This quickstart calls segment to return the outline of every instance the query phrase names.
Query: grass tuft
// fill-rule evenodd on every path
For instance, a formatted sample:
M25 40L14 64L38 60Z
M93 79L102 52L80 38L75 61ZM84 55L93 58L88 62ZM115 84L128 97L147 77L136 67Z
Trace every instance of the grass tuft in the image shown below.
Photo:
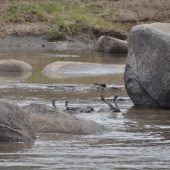
M92 1L88 0L86 1L74 0L76 1L68 0L14 0L10 1L6 0L6 3L3 8L0 8L0 11L2 15L0 19L4 22L15 23L24 23L43 22L49 25L51 28L47 34L48 39L54 39L58 37L62 37L63 34L77 34L78 29L81 32L85 27L90 28L115 29L115 25L111 19L115 14L115 9L111 1L102 1L104 0ZM81 31L81 25L83 29ZM78 26L78 28L74 27ZM89 29L85 29L88 31Z

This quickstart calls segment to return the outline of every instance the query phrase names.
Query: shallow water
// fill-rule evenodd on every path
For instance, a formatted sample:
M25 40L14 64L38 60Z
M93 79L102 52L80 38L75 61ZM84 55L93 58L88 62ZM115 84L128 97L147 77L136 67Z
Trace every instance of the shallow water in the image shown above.
M106 126L108 131L99 135L88 135L84 136L78 135L56 134L38 134L37 139L35 143L29 144L15 143L17 144L3 143L0 144L0 169L7 170L21 170L68 169L76 170L83 169L99 169L103 170L108 169L154 169L170 169L170 114L168 110L141 109L134 108L124 89L123 78L123 73L114 74L95 75L58 77L54 79L46 77L42 72L43 68L48 64L56 61L73 62L84 62L104 64L124 65L126 61L126 56L114 55L104 55L100 53L80 53L52 52L43 50L39 51L32 51L16 50L0 50L0 59L4 59L11 58L23 60L31 64L34 69L32 74L26 75L0 75L0 98L14 102L22 106L31 103L43 103L51 105L51 99L56 99L58 107L64 108L64 99L69 99L72 105L91 105L95 107L96 112L86 114L77 114L76 116L81 118L93 120ZM106 83L109 85L114 85L123 89L121 90L109 90L106 94L109 98L116 94L128 100L119 100L121 113L101 112L97 112L100 108L108 108L105 104L100 101L100 91L95 89L93 83Z

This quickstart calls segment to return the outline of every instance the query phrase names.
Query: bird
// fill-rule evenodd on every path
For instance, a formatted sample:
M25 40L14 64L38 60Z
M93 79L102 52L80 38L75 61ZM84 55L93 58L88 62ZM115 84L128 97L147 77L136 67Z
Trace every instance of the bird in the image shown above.
M95 83L93 84L103 88L106 88L108 86L104 83Z
M65 100L65 105L66 111L71 112L69 113L74 113L80 110L80 108L78 107L69 107L69 105L67 104L69 104L68 100Z
M52 101L52 105L55 109L56 107L55 102L56 102L53 98Z
M103 95L108 91L119 90L123 90L119 87L113 86L109 86L104 83L94 83L94 85L96 85L98 90L100 90L101 94L102 95Z
M114 112L120 112L120 109L117 103L117 100L118 96L116 94L113 99L113 101L115 105Z
M98 90L100 91L101 95L104 95L106 93L107 89L107 85L104 83L94 83L94 85L96 85Z
M90 106L82 107L71 107L69 106L69 102L67 99L65 102L65 107L67 112L71 114L80 113L89 113L95 110L94 109L94 108ZM57 100L52 100L52 106L55 108L57 108L55 103L56 101Z
M42 48L45 48L45 44L42 44Z
M89 113L95 110L94 109L94 108L89 106L83 107L71 107L67 104L69 104L68 100L65 101L65 105L66 111L67 111L72 114L77 113Z
M114 96L113 101L113 102L115 106L114 106L110 103L104 98L104 95L101 95L101 100L105 102L110 108L111 111L116 112L120 112L119 105L118 107L117 100L118 96Z

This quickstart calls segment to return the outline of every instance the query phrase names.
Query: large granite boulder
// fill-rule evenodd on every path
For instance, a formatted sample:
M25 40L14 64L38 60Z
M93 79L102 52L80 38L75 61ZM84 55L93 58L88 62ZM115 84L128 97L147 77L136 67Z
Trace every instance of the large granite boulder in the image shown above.
M129 96L136 105L150 106L165 107L170 108L170 23L155 23L149 24L139 25L132 28L129 39L129 44L127 64L125 70L125 86L127 90Z
M96 42L94 47L96 51L98 51L106 53L127 53L128 49L128 45L127 41L122 40L107 36L101 36L101 38L100 36Z
M35 135L31 120L27 113L21 108L18 106L17 105L8 103L4 101L0 101L0 142L31 142L35 140Z
M30 72L32 70L32 66L29 64L25 62L17 60L11 59L7 60L0 60L0 72Z
M56 133L75 134L84 135L100 133L104 131L105 130L104 126L101 125L93 121L89 120L84 120L76 117L59 109L55 108L55 109L46 105L40 104L32 104L27 106L26 107L25 105L24 110L29 113L33 123L34 128L37 133Z

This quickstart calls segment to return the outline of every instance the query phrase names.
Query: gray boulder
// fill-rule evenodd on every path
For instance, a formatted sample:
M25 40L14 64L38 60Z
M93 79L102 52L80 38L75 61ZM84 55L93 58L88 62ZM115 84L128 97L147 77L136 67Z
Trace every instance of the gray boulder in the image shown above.
M56 133L75 134L84 135L100 133L104 131L105 130L104 126L101 125L93 121L80 119L63 111L56 108L55 109L51 107L41 104L30 104L32 105L25 106L24 109L26 111L29 113L33 123L34 128L37 133Z
M35 140L35 135L31 120L27 113L21 108L19 106L5 102L6 101L0 101L0 142L31 142Z
M101 36L101 38L100 36L96 42L94 47L96 51L98 51L106 53L127 53L128 45L127 41L117 39L112 37L106 36Z
M11 59L7 60L0 60L0 72L30 72L32 70L32 66L29 64L25 62L17 60Z
M127 92L129 96L136 105L150 106L165 107L170 108L170 23L155 23L151 24L138 25L132 28L129 39L129 47L127 63L125 70L125 76L124 74L125 81L125 85Z

